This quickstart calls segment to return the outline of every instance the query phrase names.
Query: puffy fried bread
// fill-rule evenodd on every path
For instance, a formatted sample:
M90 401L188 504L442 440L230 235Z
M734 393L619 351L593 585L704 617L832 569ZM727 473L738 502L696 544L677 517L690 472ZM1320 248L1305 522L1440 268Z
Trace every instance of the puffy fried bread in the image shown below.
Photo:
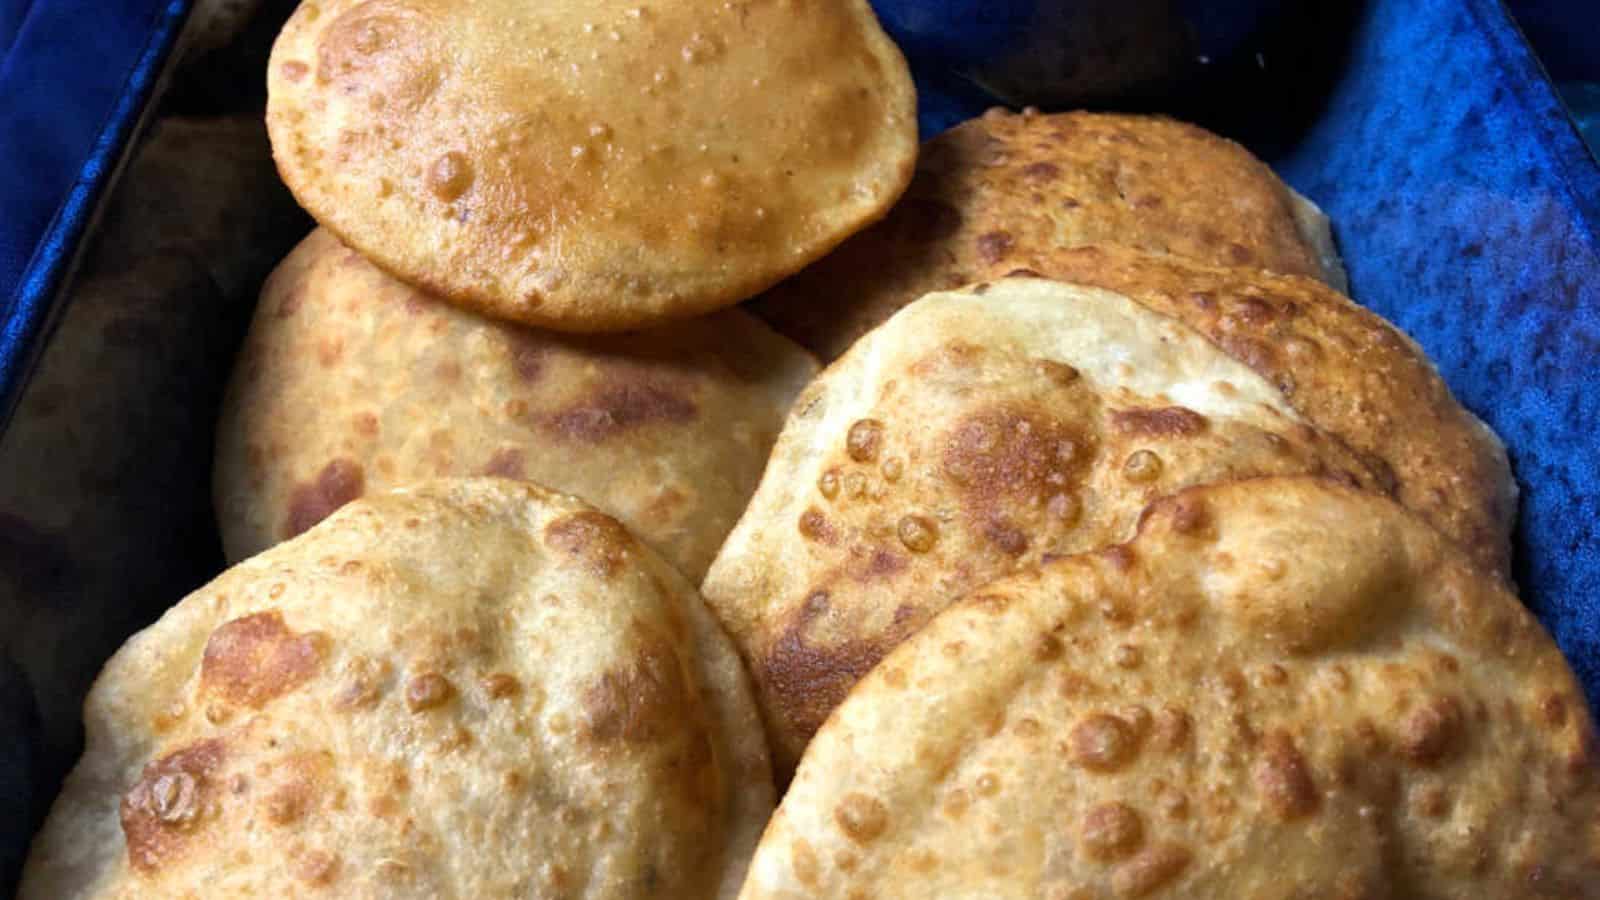
M1594 727L1579 687L1555 645L1512 594L1421 520L1385 498L1308 477L1258 479L1190 489L1152 505L1129 543L1053 562L975 590L901 645L859 685L817 735L756 853L742 900L860 896L915 898L1409 898L1600 898L1600 795Z
M214 495L228 557L239 560L308 528L339 505L358 496L437 476L485 474L528 479L584 498L617 517L697 583L754 490L790 403L818 369L807 352L737 309L626 335L576 338L493 320L445 304L386 275L321 229L286 259L266 286L219 422Z
M34 845L24 875L23 898L338 896L356 898L458 898L554 896L703 898L732 897L774 799L759 722L736 652L686 581L609 517L571 497L505 479L441 480L353 503L308 533L242 563L183 600L111 658L85 704L88 747Z
M1509 577L1511 535L1518 491L1499 437L1457 402L1423 350L1399 329L1339 293L1312 279L1233 267L1216 267L1111 245L1033 251L1016 261L1043 276L1113 290L1202 332L1219 347L1275 384L1294 408L1313 423L1362 453L1402 503L1461 544L1482 567ZM979 274L992 278L1014 269L1010 263Z
M1327 473L1376 489L1381 485L1355 453L1303 421L1272 384L1184 325L1107 291L1025 278L981 284L963 292L934 294L902 310L825 371L797 400L752 502L714 561L701 591L731 632L752 671L781 774L793 765L806 741L852 685L892 647L965 591L1052 554L1076 552L1126 539L1145 504L1180 487L1248 475Z
M484 313L563 331L608 331L693 315L738 302L796 271L884 213L907 186L917 153L915 94L904 59L879 26L867 0L682 0L571 2L542 0L305 0L286 24L271 56L267 120L280 172L301 203L325 226L398 277Z
M1322 278L1342 287L1343 280L1324 217L1241 146L1195 126L1161 117L1079 112L1045 115L994 110L932 139L924 148L911 189L885 220L842 245L836 252L760 297L752 307L778 329L828 360L838 357L857 338L921 295L982 280L981 271L1035 251L1091 243L1114 242L1215 264L1248 266Z

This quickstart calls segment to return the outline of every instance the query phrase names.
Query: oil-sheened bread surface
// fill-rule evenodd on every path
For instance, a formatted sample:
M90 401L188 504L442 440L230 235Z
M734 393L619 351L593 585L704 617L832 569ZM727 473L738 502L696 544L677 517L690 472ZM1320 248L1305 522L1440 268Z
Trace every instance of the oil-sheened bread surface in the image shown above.
M899 647L859 685L814 739L756 854L742 900L861 896L916 898L1188 898L1192 900L1305 897L1428 900L1600 897L1600 793L1594 728L1579 687L1553 642L1512 595L1419 519L1383 498L1309 478L1268 478L1191 489L1152 505L1129 543L1051 563L975 590Z
M791 402L818 369L808 353L738 309L625 335L571 337L494 320L450 306L383 273L324 230L316 231L284 261L264 290L219 423L215 477L216 505L226 551L236 561L299 533L353 497L436 476L484 474L526 479L583 497L619 519L697 583L753 492Z
M267 118L280 171L295 195L319 221L387 270L449 299L496 316L567 331L613 330L703 312L740 301L796 271L884 213L909 182L917 150L915 94L904 59L876 22L867 0L673 0L566 3L553 0L305 0L286 24L270 60Z
M1110 245L1088 247L1043 249L1020 256L1017 262L1043 276L1112 290L1202 332L1220 348L1276 385L1292 406L1316 426L1335 435L1363 454L1397 499L1461 544L1482 567L1508 577L1517 491L1504 448L1495 433L1459 404L1422 349L1394 325L1315 280L1235 267L1216 267ZM1012 270L1009 262L979 274L992 278Z
M1161 117L1079 112L1043 115L992 110L927 142L910 189L885 220L842 245L835 253L759 298L753 308L777 328L828 360L838 357L857 338L921 295L978 281L982 270L1034 250L1102 242L1115 242L1215 264L1248 266L1321 278L1342 287L1343 279L1323 217L1244 148L1198 127Z
M774 798L759 723L737 655L689 584L612 519L573 498L502 478L439 481L353 503L307 534L242 563L185 599L111 658L85 705L88 748L35 843L24 875L23 898L241 897L466 898L516 897L707 898L732 896Z
M1180 323L1110 292L1023 277L982 284L962 292L934 294L905 308L827 369L797 400L752 502L715 560L701 590L737 642L753 673L781 778L792 767L810 736L848 691L888 650L967 590L1051 554L1076 552L1124 540L1147 502L1180 487L1247 475L1326 473L1378 489L1378 480L1345 445L1306 424L1270 383Z

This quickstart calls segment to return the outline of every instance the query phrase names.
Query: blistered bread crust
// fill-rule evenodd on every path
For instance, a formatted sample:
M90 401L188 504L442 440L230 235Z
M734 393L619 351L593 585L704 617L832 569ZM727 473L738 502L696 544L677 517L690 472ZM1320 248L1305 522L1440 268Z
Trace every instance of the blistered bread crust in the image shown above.
M1220 348L1277 386L1288 402L1308 420L1363 454L1398 500L1462 545L1482 568L1508 578L1518 491L1499 437L1457 401L1423 350L1397 327L1315 280L1237 268L1215 267L1108 245L1096 247L1040 249L1015 261L1043 276L1112 290L1200 331ZM983 275L996 276L1012 269L1008 262Z
M1319 255L1332 248L1318 234L1317 217L1262 163L1241 146L1198 127L1162 117L1078 112L1045 115L992 110L927 142L910 189L885 220L847 242L826 259L759 298L753 308L776 328L831 361L862 335L926 292L951 289L981 280L981 271L1034 251L1099 242L1114 242L1213 264L1246 266L1340 282L1342 270L1325 271Z
M855 682L895 645L968 589L1051 556L1124 541L1147 502L1184 486L1252 475L1322 473L1381 491L1382 485L1357 454L1305 422L1270 383L1192 330L1114 293L1022 277L924 297L863 339L800 394L754 497L713 564L701 589L740 647L752 671L781 777L791 769L808 739Z
M697 584L752 494L791 401L818 370L810 355L747 314L734 310L625 335L574 338L490 319L452 306L388 276L320 229L284 261L265 287L220 418L214 478L219 525L229 559L239 560L305 530L350 499L432 477L486 475L525 479L582 497L616 517Z
M306 534L240 564L185 599L113 656L86 701L87 749L31 849L22 898L242 897L465 898L554 896L707 898L732 896L774 799L759 723L737 656L691 586L611 518L572 498L506 479L444 480L352 503Z
M883 214L909 182L917 150L915 94L905 61L877 23L867 0L637 0L572 3L529 0L305 0L287 22L270 57L267 120L280 172L304 207L342 239L403 280L490 315L563 331L611 331L701 313L740 301L792 273Z
M898 648L860 684L814 739L754 858L742 900L851 896L1239 900L1246 898L1565 898L1600 898L1600 801L1594 727L1579 686L1552 641L1512 595L1421 521L1383 498L1311 478L1270 478L1190 489L1152 505L1129 543L1051 563L975 590Z

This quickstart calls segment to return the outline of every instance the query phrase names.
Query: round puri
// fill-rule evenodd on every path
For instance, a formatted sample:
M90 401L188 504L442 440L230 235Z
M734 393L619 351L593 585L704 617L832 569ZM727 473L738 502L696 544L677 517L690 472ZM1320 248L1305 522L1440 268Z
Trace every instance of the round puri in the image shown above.
M351 504L311 532L241 564L185 599L111 658L85 705L88 747L36 841L24 877L22 898L303 896L453 898L558 896L704 898L731 896L773 799L758 720L736 655L687 582L610 518L572 498L506 479L443 480Z
M320 229L283 262L264 290L220 420L215 475L216 503L225 549L235 561L299 533L351 498L435 476L484 474L523 478L583 497L619 519L697 583L753 492L790 403L817 370L809 354L738 309L626 335L576 338L504 323L451 307L388 276Z
M734 304L792 273L883 213L909 182L916 152L915 95L904 60L877 24L867 0L609 0L579 3L533 0L305 0L283 28L270 63L268 123L282 177L313 216L388 271L458 303L504 318L567 331L615 330Z
M825 260L762 296L753 306L761 316L826 360L834 359L863 334L918 297L981 280L979 270L1037 249L1113 241L1220 265L1242 265L1323 278L1341 286L1343 278L1322 215L1287 189L1271 170L1241 146L1195 126L1160 117L1079 112L1043 115L994 109L929 141L907 194L884 221L847 242Z
M749 508L718 555L701 589L744 653L756 682L780 774L786 773L826 715L887 651L968 589L1054 554L1083 551L1125 539L1148 501L1184 486L1249 475L1328 472L1374 488L1378 481L1354 453L1301 420L1271 384L1188 328L1114 293L1034 279L1009 279L919 300L863 339L800 395Z
M1397 499L1456 541L1485 569L1508 578L1517 494L1506 453L1496 434L1460 405L1421 348L1389 322L1315 280L1235 267L1215 267L1112 245L1076 248L1042 248L1016 261L1043 276L1112 290L1202 332L1220 348L1273 383L1299 413L1363 454ZM1014 266L1008 262L982 274L995 278Z
M743 899L865 896L913 898L1181 898L1232 900L1299 897L1426 900L1600 897L1600 800L1594 730L1579 687L1554 644L1512 595L1421 521L1388 500L1314 479L1282 477L1192 489L1151 507L1132 542L986 585L941 615L871 672L817 736L757 852Z

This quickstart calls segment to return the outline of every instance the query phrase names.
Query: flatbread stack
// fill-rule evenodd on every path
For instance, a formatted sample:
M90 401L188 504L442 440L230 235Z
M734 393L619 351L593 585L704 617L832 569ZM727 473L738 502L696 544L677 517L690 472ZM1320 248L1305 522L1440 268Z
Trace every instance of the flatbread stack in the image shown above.
M304 1L279 34L268 72L267 124L281 177L319 226L267 278L217 420L212 499L231 567L130 640L100 674L85 709L89 745L29 855L22 897L811 898L1600 898L1600 802L1594 721L1558 650L1512 595L1510 537L1517 495L1503 446L1453 395L1417 344L1350 299L1327 219L1238 144L1162 116L993 111L917 148L912 82L865 0L553 4L546 0Z

